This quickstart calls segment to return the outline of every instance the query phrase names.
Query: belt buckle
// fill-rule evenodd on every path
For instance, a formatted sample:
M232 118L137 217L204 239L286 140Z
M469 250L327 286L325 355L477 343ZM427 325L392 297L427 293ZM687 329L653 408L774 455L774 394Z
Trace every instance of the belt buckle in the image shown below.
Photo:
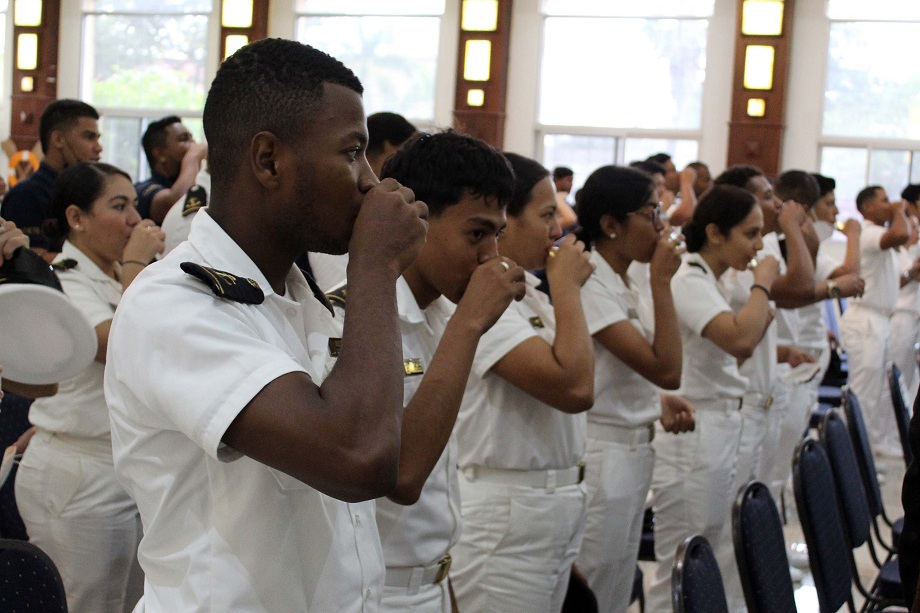
M586 465L584 460L578 462L577 466L578 468L578 483L583 483L585 476Z
M452 557L448 552L439 562L439 568L437 573L434 579L434 583L441 583L448 575L451 567L452 561Z

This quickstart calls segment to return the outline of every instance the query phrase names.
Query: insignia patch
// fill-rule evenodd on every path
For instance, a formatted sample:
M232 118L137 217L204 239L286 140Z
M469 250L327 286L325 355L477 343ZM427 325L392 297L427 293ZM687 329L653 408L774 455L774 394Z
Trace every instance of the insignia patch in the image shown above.
M530 323L534 328L541 329L546 327L540 318L541 317L535 316L528 319Z
M251 279L238 277L230 273L206 267L190 262L183 262L179 265L183 271L197 278L207 284L218 297L245 304L261 304L264 300L264 294L257 282Z
M409 359L404 359L404 368L405 376L412 376L421 375L425 372L421 362L421 359L417 358L411 358Z
M688 264L689 266L693 266L703 271L703 272L708 274L707 270L703 265L698 262L689 261Z
M329 338L328 344L330 356L337 358L339 357L342 345L342 338Z
M195 185L189 189L182 209L181 214L184 217L196 212L200 209L207 206L208 193L201 185Z
M51 265L53 269L59 271L63 271L70 270L78 266L78 261L70 258L55 262Z

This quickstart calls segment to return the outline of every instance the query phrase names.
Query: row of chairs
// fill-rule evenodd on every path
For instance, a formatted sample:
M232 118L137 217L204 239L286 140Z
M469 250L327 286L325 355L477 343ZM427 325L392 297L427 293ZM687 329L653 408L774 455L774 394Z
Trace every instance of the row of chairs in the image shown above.
M798 514L809 553L809 560L821 613L833 613L846 605L851 613L857 612L852 593L854 585L863 598L862 613L871 613L905 605L895 548L904 521L891 521L885 512L871 448L858 400L851 390L843 389L842 413L833 409L823 410L797 449L793 462L793 484ZM758 482L752 482L740 491L733 507L732 523L734 547L747 607L750 613L788 613L796 611L793 587L790 575L782 524L775 502L766 486ZM678 549L672 577L672 596L675 613L728 613L720 572L711 548L702 536L693 536L684 541ZM866 588L860 577L853 552L866 545L877 570L875 580ZM882 537L883 530L891 532L890 541Z

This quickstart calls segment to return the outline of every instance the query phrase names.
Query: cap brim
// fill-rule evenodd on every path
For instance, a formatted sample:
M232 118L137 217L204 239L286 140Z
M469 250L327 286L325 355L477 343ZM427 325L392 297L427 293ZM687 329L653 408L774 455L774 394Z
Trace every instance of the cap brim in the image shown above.
M58 383L79 374L91 364L96 354L97 341L95 333L87 321L64 293L45 286L28 284L0 284L0 364L3 368L0 377L27 384L45 384Z

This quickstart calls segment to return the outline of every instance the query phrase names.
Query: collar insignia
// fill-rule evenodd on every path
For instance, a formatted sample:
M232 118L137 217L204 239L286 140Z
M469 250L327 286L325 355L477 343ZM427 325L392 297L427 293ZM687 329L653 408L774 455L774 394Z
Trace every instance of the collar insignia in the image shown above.
M404 368L405 376L412 376L421 375L425 372L420 358L412 358L408 359L404 359Z
M529 322L534 328L539 329L545 328L545 324L542 321L537 315L533 317L529 318Z

